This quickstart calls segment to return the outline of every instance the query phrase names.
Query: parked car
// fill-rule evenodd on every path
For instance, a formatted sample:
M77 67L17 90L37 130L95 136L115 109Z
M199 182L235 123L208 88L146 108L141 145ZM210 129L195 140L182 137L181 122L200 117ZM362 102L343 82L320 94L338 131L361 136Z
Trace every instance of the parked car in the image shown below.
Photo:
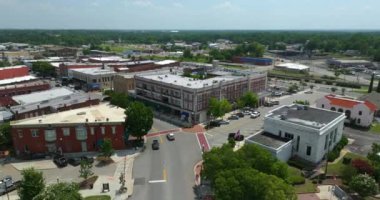
M221 120L220 119L219 124L223 125L224 124L225 125L230 123L230 121L228 120Z
M251 111L250 110L246 110L242 112L244 115L250 115L251 113Z
M311 90L309 90L304 93L306 94L313 94L313 91Z
M211 127L219 127L221 124L220 125L219 121L211 121L209 125Z
M242 112L238 112L240 113L236 113L237 116L241 118L245 116Z
M67 166L67 162L68 163L66 158L62 155L57 155L53 157L53 162L59 167L63 167Z
M15 190L18 188L21 182L22 181L13 181L12 177L10 176L5 176L4 178L0 179L0 196L6 194Z
M228 117L228 120L238 120L239 118L240 117L236 115L232 115Z
M275 105L279 105L279 101L277 100L271 102L273 103L271 104Z
M68 161L69 164L75 167L76 166L80 165L81 161L81 159L79 158L69 158Z
M170 141L174 141L175 139L174 133L170 133L166 135L167 139Z
M252 119L259 117L260 116L260 112L256 111L252 112L252 114L250 116L250 118L254 118Z
M152 145L152 149L155 150L159 150L159 144L158 140L153 140Z

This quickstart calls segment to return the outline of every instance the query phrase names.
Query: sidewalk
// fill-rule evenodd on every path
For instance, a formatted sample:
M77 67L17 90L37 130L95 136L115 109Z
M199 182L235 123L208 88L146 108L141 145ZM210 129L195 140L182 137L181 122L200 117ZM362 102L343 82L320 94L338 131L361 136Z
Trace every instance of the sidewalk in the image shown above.
M134 180L132 177L132 173L134 160L139 154L138 152L131 154L131 150L127 151L118 151L112 158L117 164L117 166L113 176L99 176L97 180L94 184L93 189L79 190L83 197L97 195L108 195L114 200L124 200L131 196L133 192ZM124 193L120 194L118 191L121 185L119 181L120 175L123 171L125 167L125 176L127 191ZM102 192L103 184L104 182L109 184L110 191Z

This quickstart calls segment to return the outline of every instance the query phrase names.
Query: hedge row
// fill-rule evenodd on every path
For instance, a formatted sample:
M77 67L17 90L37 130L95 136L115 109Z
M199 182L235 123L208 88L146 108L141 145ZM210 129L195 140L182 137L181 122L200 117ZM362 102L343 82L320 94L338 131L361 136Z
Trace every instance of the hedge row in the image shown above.
M332 162L340 156L340 153L343 148L348 144L348 140L347 137L343 136L342 136L341 140L338 143L334 148L333 150L328 153L327 158L328 156L328 161L331 162Z

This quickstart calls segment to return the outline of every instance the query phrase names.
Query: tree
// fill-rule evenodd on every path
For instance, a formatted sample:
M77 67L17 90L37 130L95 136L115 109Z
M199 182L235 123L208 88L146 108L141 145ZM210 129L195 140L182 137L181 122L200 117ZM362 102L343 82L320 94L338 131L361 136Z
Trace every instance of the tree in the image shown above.
M32 66L32 71L36 73L40 76L44 77L48 77L50 76L55 77L56 75L56 71L55 67L50 64L51 63L46 62L42 62L38 61L39 62L34 62Z
M297 84L291 84L288 88L287 92L288 91L290 93L294 93L298 91L298 89L299 89Z
M92 170L92 166L93 167L91 163L90 162L86 160L82 160L80 164L80 171L79 169L80 177L82 178L86 181L88 178L94 174Z
M374 171L374 176L377 181L380 181L380 144L374 143L373 142L371 151L369 152L367 156L368 160L370 160L372 167L373 165Z
M9 122L7 122L0 125L0 149L6 149L12 146L12 142L11 127Z
M351 163L352 167L354 167L357 171L359 173L363 174L367 174L372 175L374 173L374 169L370 164L369 162L368 164L368 161L361 159L353 159Z
M337 88L333 87L331 87L331 90L334 94L336 92Z
M371 93L373 89L373 85L375 74L373 73L371 77L371 79L370 84L368 89L368 93Z
M368 196L377 194L378 190L378 186L376 182L373 178L366 174L360 174L352 178L351 182L349 184L350 189L351 189L356 192L362 197L366 197Z
M379 79L377 87L376 92L380 93L380 79Z
M258 103L258 98L257 94L254 93L249 91L250 92L246 92L238 101L239 108L240 107L246 107L244 106L253 107L257 107ZM240 99L240 103L239 101Z
M83 199L80 193L79 192L79 188L78 184L74 183L68 183L63 182L59 183L53 184L47 187L32 200L68 200L66 199L75 200L81 200Z
M232 105L225 99L219 100L213 97L213 98L210 99L209 104L208 114L215 118L223 117L227 112L231 111L232 107Z
M193 58L193 56L190 50L191 49L185 49L183 53L183 58L191 58L189 59Z
M340 74L341 76L341 71L339 69L335 69L334 72L334 76L337 78L339 78Z
M314 86L312 83L310 86L309 84L310 89L313 90Z
M352 166L350 165L344 165L341 169L341 175L342 179L346 185L347 185L351 182L352 178L358 174L357 170Z
M112 142L111 139L107 138L106 138L100 146L100 151L101 155L107 158L110 158L114 152L114 150L112 146Z
M45 185L45 183L42 172L37 171L33 168L28 168L21 171L22 179L20 185L18 189L18 194L21 200L30 200L34 198L36 196L44 189Z
M347 90L343 87L342 86L341 91L341 92L344 97L345 94L345 90Z
M146 135L151 128L153 124L153 113L151 109L143 104L139 102L134 102L130 104L130 106L126 109L125 113L127 117L125 122L126 130L132 135L136 137L140 140L141 140L144 135Z

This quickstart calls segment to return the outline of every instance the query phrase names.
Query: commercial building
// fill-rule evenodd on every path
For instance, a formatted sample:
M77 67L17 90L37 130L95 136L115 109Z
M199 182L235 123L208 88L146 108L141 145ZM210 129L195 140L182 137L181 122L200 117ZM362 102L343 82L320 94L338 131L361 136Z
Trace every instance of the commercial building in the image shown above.
M125 62L129 61L129 59L125 59L119 56L101 56L99 57L92 57L88 58L88 61L92 63L114 63Z
M38 80L37 81L33 81L22 83L14 84L10 85L0 86L0 106L10 106L16 104L16 103L12 98L12 96L18 95L27 94L39 91L47 90L50 88L50 84L44 81Z
M124 126L125 118L124 109L105 104L72 110L21 120L11 122L13 143L16 154L19 155L35 153L43 153L54 152L69 153L78 152L97 151L99 147L106 138L110 139L114 149L121 149L125 148Z
M116 73L112 69L106 68L86 68L84 69L70 69L68 75L69 73L69 76L78 81L82 83L81 84L86 86L88 90L110 89L114 88L113 87L113 79Z
M327 64L331 66L342 67L356 67L360 66L371 67L373 65L372 62L365 60L353 60L333 59L329 59L328 61L327 59Z
M12 99L20 105L10 107L10 109L14 114L14 119L22 119L34 117L56 112L72 109L84 107L92 105L98 105L103 95L97 93L93 93L75 92L65 88L55 88L55 89L39 92L34 93L26 95L14 96Z
M285 71L293 72L297 72L308 73L310 71L310 67L309 67L305 65L294 63L279 63L281 64L276 64L274 67L275 69Z
M331 95L327 95L316 101L316 105L318 108L322 108L343 113L347 116L347 122L352 123L358 126L368 127L372 124L377 107L376 105L369 101L362 101L342 96L340 96L329 94Z
M68 71L71 69L78 69L93 68L97 68L102 67L102 64L100 63L58 63L58 74L61 76L68 76Z
M232 61L236 63L244 63L256 65L265 66L271 65L273 64L273 60L269 58L261 58L245 57L238 57L236 56L232 58Z
M24 65L19 65L21 66L16 66L6 67L0 68L0 80L15 78L19 77L28 76L29 74L29 69L28 67Z
M286 162L290 158L294 156L315 164L319 163L329 151L333 149L340 140L342 136L345 117L344 113L335 112L323 109L300 105L293 104L280 107L271 111L265 116L264 123L264 131L249 137L246 140L247 143L254 143L266 149L279 159Z
M266 90L267 77L266 73L251 72L243 73L237 73L220 72L224 75L215 75L219 72L207 72L213 78L207 78L202 80L185 77L179 72L171 71L173 72L167 72L145 75L135 75L135 90L137 98L148 101L156 105L157 109L168 114L172 115L171 119L178 119L185 123L193 124L203 122L207 120L207 110L210 98L213 97L220 99L225 98L231 102L235 102L245 93L249 91L255 92L260 96L262 92Z
M45 52L43 54L47 57L76 57L82 55L82 49L78 48L69 47L65 47L52 45L42 45L42 46L45 50Z
M135 73L119 73L121 74L117 74L114 78L113 84L114 86L114 90L115 92L128 94L129 91L135 89L135 81L134 79Z

